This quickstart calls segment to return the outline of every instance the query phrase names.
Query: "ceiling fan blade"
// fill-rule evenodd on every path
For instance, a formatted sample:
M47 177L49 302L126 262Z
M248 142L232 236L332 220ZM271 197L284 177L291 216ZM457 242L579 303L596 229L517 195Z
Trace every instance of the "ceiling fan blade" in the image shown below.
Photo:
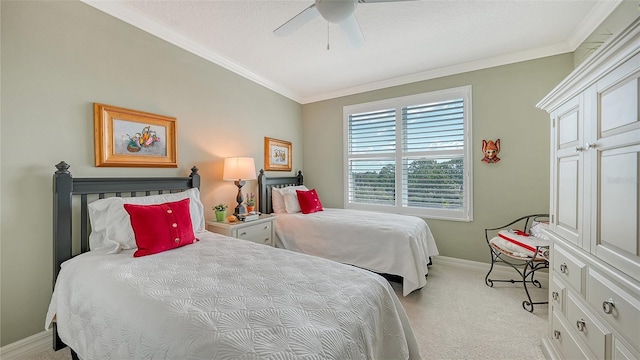
M355 14L351 14L346 20L340 23L340 26L348 41L353 48L357 48L363 45L365 40L362 32L355 16Z
M288 35L292 33L299 28L312 20L317 17L319 13L314 2L311 6L310 6L292 18L276 29L274 30L274 34L280 36L284 36Z

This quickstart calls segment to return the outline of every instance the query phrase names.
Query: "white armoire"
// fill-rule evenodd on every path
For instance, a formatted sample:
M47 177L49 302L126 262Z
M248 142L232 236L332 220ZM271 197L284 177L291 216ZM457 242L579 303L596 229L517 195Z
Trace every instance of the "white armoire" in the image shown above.
M640 359L640 230L639 226L640 206L640 100L640 17L619 34L607 41L544 98L537 106L549 112L551 117L551 189L549 234L553 241L550 269L549 302L549 328L541 344L546 357L552 359Z

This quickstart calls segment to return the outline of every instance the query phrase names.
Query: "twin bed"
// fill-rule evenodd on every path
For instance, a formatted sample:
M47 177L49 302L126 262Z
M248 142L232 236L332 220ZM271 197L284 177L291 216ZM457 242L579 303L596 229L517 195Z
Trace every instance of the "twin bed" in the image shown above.
M189 177L163 178L72 178L67 163L61 162L54 176L54 291L45 324L45 328L53 327L55 334L54 349L71 346L73 358L96 359L245 359L254 358L277 359L311 358L358 359L419 359L420 355L409 321L394 291L385 279L369 271L317 257L238 240L205 231L198 196L200 178L194 166ZM89 250L91 232L89 222L97 229L96 206L90 205L111 203L108 208L120 211L121 203L110 198L124 196L122 203L156 204L164 209L169 203L156 203L189 197L191 224L197 241L180 247L146 256L134 257L136 249L128 247L120 232L126 225L114 225L110 216L100 219L106 226L105 237L120 244L116 249L107 246ZM132 219L137 242L138 230Z
M325 258L366 269L381 274L386 274L402 278L403 292L404 297L425 285L431 257L438 255L438 250L430 229L424 220L416 217L386 213L328 208L313 213L291 212L274 209L274 189L304 189L302 172L298 172L297 176L289 177L268 178L262 169L258 177L260 212L268 214L275 213L276 246L298 252Z

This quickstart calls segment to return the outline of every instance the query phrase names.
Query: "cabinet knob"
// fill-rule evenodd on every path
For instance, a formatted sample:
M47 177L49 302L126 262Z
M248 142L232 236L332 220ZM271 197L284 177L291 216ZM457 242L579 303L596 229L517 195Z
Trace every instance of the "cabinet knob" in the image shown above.
M615 303L613 299L609 299L603 302L602 306L603 310L606 314L612 314L613 310L614 306L615 308Z
M591 148L592 149L596 148L597 144L595 143L591 143L587 142L585 145L587 149Z
M552 299L557 301L559 297L559 296L558 292L554 291L552 293Z
M555 339L559 340L561 336L561 335L560 331L556 330L554 330L553 335Z
M585 331L586 323L584 320L585 319L581 319L576 321L576 324L578 331L583 332Z
M569 273L568 272L568 268L566 264L567 263L562 263L560 266L560 271L565 274Z
M579 146L575 148L575 152L581 152L585 150L585 149L586 148L582 147Z
M246 232L242 232L241 234L240 232L240 236L243 236L247 234Z

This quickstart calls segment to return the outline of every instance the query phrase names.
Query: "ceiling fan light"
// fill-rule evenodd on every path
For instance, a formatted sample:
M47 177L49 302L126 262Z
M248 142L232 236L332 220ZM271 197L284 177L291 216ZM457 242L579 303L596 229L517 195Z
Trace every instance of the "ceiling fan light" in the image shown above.
M318 11L324 19L330 22L335 23L341 23L354 13L357 4L357 0L316 0L315 3Z

